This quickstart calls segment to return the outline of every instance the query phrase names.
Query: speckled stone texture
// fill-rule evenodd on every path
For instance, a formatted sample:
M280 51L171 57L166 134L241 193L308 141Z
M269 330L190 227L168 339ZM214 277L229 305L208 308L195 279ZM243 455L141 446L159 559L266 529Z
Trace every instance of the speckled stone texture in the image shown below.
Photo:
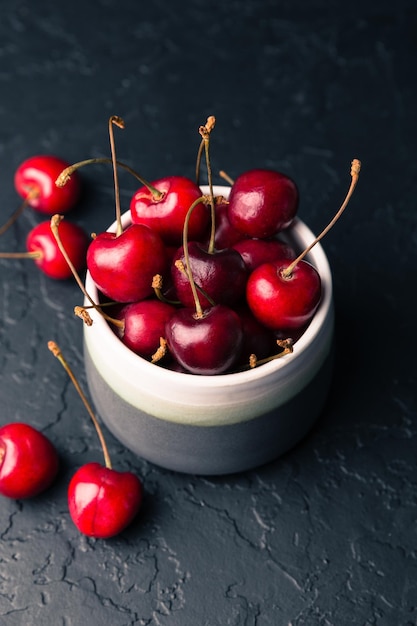
M114 540L96 541L80 535L69 518L65 490L74 471L84 462L101 459L99 443L79 398L45 343L56 339L84 385L81 321L71 313L82 298L74 282L56 283L42 276L31 261L0 261L0 423L24 419L45 432L59 449L63 463L59 479L43 496L27 501L0 500L0 623L5 626L132 626L411 626L417 624L417 456L415 292L417 275L417 80L417 8L414 0L349 2L252 0L227 2L159 0L151 2L69 2L2 0L0 26L0 222L4 221L19 202L13 188L13 172L23 159L36 153L54 152L71 161L110 154L106 122L113 113L124 117L127 129L117 132L118 156L152 179L173 172L193 176L200 124L212 113L218 120L212 141L213 171L226 170L232 177L249 167L274 167L294 176L301 190L300 216L317 232L340 205L348 186L351 158L361 158L363 167L358 189L346 214L324 242L334 274L337 321L337 360L331 396L315 428L298 446L279 460L250 473L207 479L164 471L132 455L108 433L110 452L117 468L134 470L143 478L146 494L141 514L130 528ZM112 170L103 165L84 170L85 193L80 207L70 216L90 232L102 230L114 217ZM28 210L0 240L0 250L23 250L27 231L42 218ZM125 173L119 177L125 209L137 183Z

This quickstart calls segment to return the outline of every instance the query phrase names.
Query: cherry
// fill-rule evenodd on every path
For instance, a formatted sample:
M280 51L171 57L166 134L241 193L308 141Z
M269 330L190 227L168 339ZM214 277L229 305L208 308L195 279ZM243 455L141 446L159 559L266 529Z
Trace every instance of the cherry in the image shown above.
M38 155L29 158L22 162L15 172L14 181L16 190L23 199L27 200L29 205L37 211L51 215L58 213L64 214L74 207L80 196L81 185L79 177L76 173L65 187L60 188L54 184L59 174L69 165L65 160L51 155Z
M246 172L237 177L231 188L229 199L228 218L233 227L252 238L268 238L289 227L298 209L299 196L297 187L293 180L281 173L273 170L261 169L254 169Z
M160 347L161 338L165 337L165 326L168 321L175 311L175 306L159 300L150 299L129 304L123 307L117 315L117 318L123 320L123 327L119 335L123 343L133 351L144 358L148 358L152 357L156 354Z
M166 254L164 245L159 235L144 224L132 224L119 235L108 232L104 232L97 235L90 244L87 253L87 266L94 282L99 290L110 299L124 303L137 301L148 297L153 293L152 280L156 274L164 274L166 267Z
M241 353L238 363L248 365L252 355L256 355L256 358L262 360L270 356L276 348L276 341L273 332L257 320L245 302L235 310L238 314L242 325L243 337Z
M239 317L232 309L223 305L216 305L198 313L192 308L181 308L177 310L166 324L166 338L169 350L178 362L190 373L204 375L211 375L223 373L233 365L239 357L243 338L241 325Z
M16 499L22 499L36 496L50 486L55 478L59 467L58 455L55 448L48 438L35 428L27 424L19 422L13 422L0 427L0 493L4 496Z
M303 259L317 242L321 240L339 218L345 209L356 186L360 169L360 161L353 159L351 167L351 183L345 199L337 213L325 228L299 256L292 261L279 261L266 263L256 268L249 277L246 290L246 296L249 307L257 319L266 326L274 330L289 329L298 329L309 323L317 309L321 299L321 280L318 272L314 266Z
M59 248L51 230L51 224L48 220L40 223L31 230L28 234L26 242L27 252L22 252L0 253L0 258L8 258L13 259L24 258L33 259L40 270L50 278L62 280L70 278L72 274L71 269L66 259ZM89 238L83 229L78 225L72 222L64 221L60 227L60 232L64 246L68 252L69 259L78 270L84 269L86 262L86 254L89 243Z
M182 240L183 226L186 215L192 203L202 195L201 191L197 184L184 176L169 176L151 183L153 189L144 186L137 190L131 201L130 210L133 223L145 224L158 233L166 244L178 246ZM193 213L189 225L189 235L191 239L199 239L203 237L209 220L209 214L207 208L204 204L200 204ZM159 195L154 194L153 188L158 191Z
M222 199L216 203L215 210L215 223L214 246L217 250L234 247L234 244L247 237L234 228L231 224L228 217L228 203ZM202 242L208 246L210 241L210 234L209 232Z
M105 466L95 462L88 463L80 467L73 476L68 486L68 504L70 515L75 525L81 533L94 538L110 538L121 532L132 522L139 510L142 501L143 493L142 483L136 475L130 472L121 472L113 469L104 436L98 421L73 372L58 346L55 342L51 341L47 343L49 349L65 369L81 398L93 422L102 447L105 462Z
M85 535L96 538L110 538L120 533L135 517L139 509L142 496L142 487L138 478L132 472L119 472L95 462L90 462L79 468L73 476L68 487L68 504L71 517L77 529Z
M292 269L288 271L291 266L291 261L268 262L255 269L249 277L247 285L246 296L249 307L257 319L266 326L274 330L296 328L303 326L311 320L319 304L321 297L321 280L318 272L312 265L305 261L301 261Z
M295 252L290 245L278 239L257 239L249 238L238 241L232 246L242 257L249 272L253 271L257 267L262 264L269 261L275 261L281 259L293 260L296 256Z
M241 255L235 250L231 249L216 250L210 253L201 244L192 241L188 245L188 260L186 259L184 246L180 248L174 258L172 266L172 276L177 296L183 305L193 307L194 299L188 275L182 268L189 267L196 284L201 291L199 295L202 307L206 307L213 303L232 305L242 298L245 292L247 277L247 270Z

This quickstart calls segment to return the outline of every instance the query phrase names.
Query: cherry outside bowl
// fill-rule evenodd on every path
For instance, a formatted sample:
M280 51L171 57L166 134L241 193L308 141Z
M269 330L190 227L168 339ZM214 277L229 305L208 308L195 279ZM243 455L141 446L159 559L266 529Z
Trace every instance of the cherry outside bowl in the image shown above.
M322 246L316 244L307 258L320 272L324 292L318 310L306 331L296 343L292 354L244 372L214 376L199 376L172 371L151 363L133 353L120 340L101 316L92 310L93 326L84 326L84 346L86 373L90 392L99 416L117 439L139 456L161 467L180 472L205 475L220 475L248 470L274 460L290 449L306 435L323 409L331 381L334 326L334 315L331 270ZM284 235L296 249L303 250L314 238L313 232L298 217ZM88 271L85 288L95 301L100 297ZM228 196L229 187L214 187L215 194ZM128 211L123 217L125 227L131 222ZM108 230L114 230L114 223Z

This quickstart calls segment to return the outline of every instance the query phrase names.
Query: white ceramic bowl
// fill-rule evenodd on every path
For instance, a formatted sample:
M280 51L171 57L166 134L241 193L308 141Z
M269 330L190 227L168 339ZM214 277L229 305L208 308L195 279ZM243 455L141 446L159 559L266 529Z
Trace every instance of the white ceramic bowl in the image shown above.
M132 352L121 342L101 316L92 310L93 326L84 326L84 346L86 371L89 388L99 416L116 438L138 455L164 468L193 474L212 475L232 473L250 469L273 460L291 448L307 433L322 410L331 383L334 318L331 270L321 244L316 244L307 259L318 269L322 279L323 297L314 318L301 338L295 343L293 353L248 371L214 376L199 376L172 371L150 363ZM296 249L302 250L315 238L311 231L298 217L285 235ZM85 287L94 300L98 302L98 292L88 272ZM215 187L215 193L227 196L229 187ZM124 227L131 222L127 212L123 217ZM114 230L114 223L108 230Z

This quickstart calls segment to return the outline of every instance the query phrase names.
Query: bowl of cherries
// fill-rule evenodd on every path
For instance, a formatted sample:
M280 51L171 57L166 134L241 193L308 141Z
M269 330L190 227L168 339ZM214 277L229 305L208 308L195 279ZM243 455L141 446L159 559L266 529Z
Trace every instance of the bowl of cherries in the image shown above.
M89 389L99 415L113 435L140 457L169 470L202 475L221 475L251 469L273 460L292 448L307 434L324 408L332 377L334 321L332 273L320 240L346 207L357 181L361 162L352 160L350 188L338 213L317 238L298 216L299 194L295 182L284 173L260 168L244 172L226 185L202 185L181 176L171 176L144 184L133 194L128 212L116 212L116 220L105 232L96 234L88 247L84 305L78 313L85 317L84 334L85 367Z

